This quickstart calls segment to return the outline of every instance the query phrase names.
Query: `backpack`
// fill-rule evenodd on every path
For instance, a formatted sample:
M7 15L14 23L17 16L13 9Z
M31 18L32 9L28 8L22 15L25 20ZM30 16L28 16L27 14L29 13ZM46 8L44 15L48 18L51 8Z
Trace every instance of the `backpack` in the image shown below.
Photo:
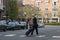
M28 22L30 26L33 26L33 21L31 20Z

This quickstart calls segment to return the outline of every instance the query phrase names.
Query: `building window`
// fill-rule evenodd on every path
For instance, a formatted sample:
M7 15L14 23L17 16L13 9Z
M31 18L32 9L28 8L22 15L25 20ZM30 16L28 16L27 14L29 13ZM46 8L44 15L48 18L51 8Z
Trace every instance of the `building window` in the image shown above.
M55 12L53 16L56 17L57 16Z
M48 13L45 13L45 16L48 17Z
M56 2L54 2L54 5L56 5Z
M54 16L55 17L56 17L55 13Z
M45 0L45 4L49 4L51 2L49 0Z
M36 2L38 3L35 5L40 6L43 4L41 2Z
M38 7L40 4L40 2L38 2Z
M56 8L51 9L54 11L58 11L58 9Z
M48 8L45 8L45 10L48 10Z
M49 0L45 0L45 3L49 3Z
M58 13L57 12L53 12L52 16L55 17L57 17Z

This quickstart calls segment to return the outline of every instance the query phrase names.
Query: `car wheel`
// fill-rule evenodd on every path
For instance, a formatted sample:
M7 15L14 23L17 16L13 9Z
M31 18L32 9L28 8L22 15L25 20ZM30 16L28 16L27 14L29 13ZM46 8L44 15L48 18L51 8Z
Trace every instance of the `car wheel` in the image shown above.
M28 29L27 25L26 28L27 29Z
M5 32L6 30L7 29L2 30Z

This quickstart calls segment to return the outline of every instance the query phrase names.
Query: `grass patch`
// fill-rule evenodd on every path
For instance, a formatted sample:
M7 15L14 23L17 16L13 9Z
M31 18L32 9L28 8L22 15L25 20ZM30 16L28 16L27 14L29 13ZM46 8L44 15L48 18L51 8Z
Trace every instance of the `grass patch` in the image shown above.
M46 25L60 25L60 23L50 22L52 23L43 23Z

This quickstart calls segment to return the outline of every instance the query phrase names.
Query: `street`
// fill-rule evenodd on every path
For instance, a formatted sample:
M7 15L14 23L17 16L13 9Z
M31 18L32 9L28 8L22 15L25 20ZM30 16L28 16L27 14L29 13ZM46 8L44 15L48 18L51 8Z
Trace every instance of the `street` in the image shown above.
M0 40L60 40L60 26L45 26L45 28L38 28L39 33L38 37L35 32L34 30L34 35L29 37L25 36L25 34L27 30L26 29L24 30L16 30L12 31L0 32Z

